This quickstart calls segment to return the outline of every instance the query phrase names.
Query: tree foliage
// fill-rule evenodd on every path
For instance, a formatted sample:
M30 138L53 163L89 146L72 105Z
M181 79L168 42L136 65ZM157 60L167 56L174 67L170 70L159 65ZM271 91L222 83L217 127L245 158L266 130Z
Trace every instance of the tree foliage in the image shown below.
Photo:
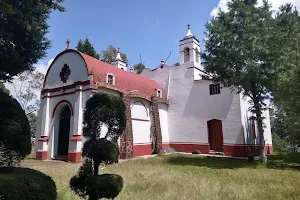
M15 96L18 101L27 114L29 114L37 111L40 103L38 97L38 92L39 94L42 89L45 75L38 71L25 71L25 72L18 74L14 79L12 83Z
M46 77L42 73L35 70L36 71L26 71L21 73L14 77L13 81L12 82L12 88L14 92L16 98L22 107L25 111L28 118L30 124L31 132L32 137L35 137L35 133L37 128L37 114L36 114L39 108L40 102L39 98L38 100L38 95L42 89L43 85L44 77Z
M103 93L97 93L86 102L86 109L84 113L84 122L83 135L88 139L100 139L100 137L105 137L103 138L110 139L116 142L119 137L123 132L126 126L126 117L125 112L126 108L124 103L122 99L114 95ZM107 132L105 136L101 136L101 129L103 126L107 127Z
M97 59L100 59L100 55L98 54L94 48L94 47L89 41L87 37L86 37L84 41L80 39L76 47L77 50L88 55Z
M6 166L10 166L23 159L26 155L30 154L31 150L30 129L29 123L24 111L21 107L17 100L14 99L6 93L2 91L0 91L0 135L0 166L2 165Z
M117 54L117 50L114 46L110 45L109 45L105 51L104 49L101 53L101 61L106 62L110 64L115 61ZM120 53L122 60L126 63L128 63L127 55L123 53Z
M279 115L275 124L276 132L281 138L285 137L289 143L290 146L295 147L300 145L300 104L299 100L300 96L300 47L300 19L299 12L290 4L281 7L279 12L277 13L276 22L277 27L276 32L277 42L280 44L281 56L274 60L278 64L281 71L280 75L276 83L273 95L275 104L279 109Z
M133 67L137 74L139 74L146 68L144 64L140 63L137 64L133 66Z
M119 152L118 146L115 142L102 138L103 139L91 140L91 139L85 142L82 150L83 154L81 154L85 157L90 158L93 160L94 166L94 173L96 176L99 172L99 165L102 163L106 164L110 164L118 162Z
M46 55L46 50L50 47L51 43L46 37L49 25L47 23L50 13L54 10L64 11L65 9L61 6L62 0L43 0L39 1L29 0L25 1L9 0L2 0L0 3L1 10L0 21L0 58L1 62L0 75L0 79L5 81L9 80L16 75L27 70L33 70L33 64L37 63L37 61Z
M274 21L272 17L272 12L269 4L265 0L262 6L258 6L257 0L233 0L228 3L229 12L225 12L221 11L213 20L205 25L207 29L206 34L207 39L205 43L206 50L203 55L204 65L207 71L216 75L214 81L223 83L226 86L235 88L240 93L251 98L252 110L256 116L261 146L261 158L265 163L267 160L264 148L265 142L263 132L263 125L262 112L264 105L264 100L268 98L268 95L272 88L273 83L277 76L277 71L274 65L273 59L278 56L277 44L274 40L273 27L274 29Z

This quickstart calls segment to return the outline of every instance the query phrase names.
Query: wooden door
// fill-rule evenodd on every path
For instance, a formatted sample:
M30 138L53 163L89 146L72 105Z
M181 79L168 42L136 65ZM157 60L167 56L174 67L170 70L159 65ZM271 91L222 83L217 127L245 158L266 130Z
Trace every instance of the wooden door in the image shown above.
M209 139L210 150L221 152L223 152L223 142L222 125L222 121L220 120L211 120L206 124L208 125Z

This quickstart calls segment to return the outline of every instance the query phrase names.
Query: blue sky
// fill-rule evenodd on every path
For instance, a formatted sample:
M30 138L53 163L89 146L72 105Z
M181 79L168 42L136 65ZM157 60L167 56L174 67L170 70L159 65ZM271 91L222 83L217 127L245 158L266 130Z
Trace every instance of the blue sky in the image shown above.
M84 1L80 0L66 0L63 4L67 11L62 13L56 11L52 13L48 23L50 26L47 36L52 42L52 46L47 52L47 56L39 62L46 63L60 52L65 49L67 39L71 39L70 48L75 48L79 39L89 38L95 49L99 52L111 44L116 47L120 47L122 52L127 54L130 66L139 62L141 54L146 66L150 68L154 68L159 64L162 57L166 58L173 49L172 55L169 59L167 64L171 65L179 60L179 40L183 38L187 31L187 23L191 24L192 33L199 39L203 49L203 43L205 27L205 23L211 19L210 13L218 4L219 0L191 0L187 1L177 0L125 0L108 1L88 0Z

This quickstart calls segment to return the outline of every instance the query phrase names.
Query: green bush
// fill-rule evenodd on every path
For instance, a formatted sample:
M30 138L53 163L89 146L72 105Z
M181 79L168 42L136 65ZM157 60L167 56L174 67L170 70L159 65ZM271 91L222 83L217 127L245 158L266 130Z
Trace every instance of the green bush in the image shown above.
M55 182L48 176L38 171L32 169L24 168L2 167L0 170L0 199L3 200L55 200L57 196L56 187Z
M108 199L114 198L119 194L123 187L123 179L121 176L114 174L109 174L93 175L93 162L91 158L86 158L85 162L80 168L78 172L75 176L71 178L70 183L70 188L78 195L84 199L87 195L90 200L95 200L103 198L110 198Z
M31 139L30 126L27 118L25 112L17 101L8 94L0 90L0 151L0 166L13 166L17 162L18 162L31 152Z
M92 140L92 139L89 140L85 142L83 147L82 154L85 157L90 158L93 160L94 164L94 174L97 175L98 173L99 165L102 163L109 164L118 162L119 152L118 146L115 142L107 140L103 138L103 139Z
M281 139L276 133L272 133L272 141L273 151L278 152L286 152L287 150L288 143L287 142L285 139Z
M115 198L119 194L123 187L123 179L120 175L114 174L100 174L102 175L98 175L92 176L90 180L89 181L89 188L92 192L93 190L97 196L98 199L104 198L111 199Z

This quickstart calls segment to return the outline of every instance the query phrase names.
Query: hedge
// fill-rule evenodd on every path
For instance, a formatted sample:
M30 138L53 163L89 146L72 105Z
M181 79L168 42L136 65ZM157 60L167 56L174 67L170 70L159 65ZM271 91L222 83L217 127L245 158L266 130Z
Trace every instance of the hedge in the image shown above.
M32 169L24 168L2 167L0 170L0 199L3 200L55 200L57 196L56 187L55 182L48 176L38 171Z

